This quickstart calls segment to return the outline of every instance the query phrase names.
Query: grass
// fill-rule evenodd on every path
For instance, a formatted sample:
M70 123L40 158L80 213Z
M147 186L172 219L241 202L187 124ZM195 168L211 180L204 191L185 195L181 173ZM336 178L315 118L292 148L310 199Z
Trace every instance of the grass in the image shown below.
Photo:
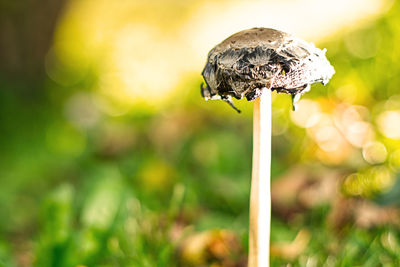
M115 117L102 114L95 124L85 127L65 116L65 106L69 97L82 91L95 96L96 77L89 77L76 86L64 88L45 80L17 82L3 77L0 83L5 90L0 90L0 142L2 150L0 157L0 266L246 266L248 217L251 165L251 114L238 115L221 103L204 103L197 90L201 78L196 76L183 86L191 91L177 104L164 107L160 114L146 108ZM319 104L326 115L334 116L335 108L341 104L366 108L369 114L364 120L371 126L376 138L387 148L387 160L377 165L390 174L390 184L381 184L378 176L370 178L368 186L355 184L359 191L347 190L345 180L350 173L376 173L376 166L362 160L362 149L347 142L343 158L332 158L332 153L324 153L309 131L293 123L288 106L290 100L282 95L274 97L274 129L281 129L273 137L272 181L290 180L281 192L288 197L273 200L272 229L272 266L398 266L400 262L400 248L399 213L396 205L398 168L391 156L400 149L399 140L386 137L377 124L378 117L386 110L399 110L397 101L400 65L395 59L400 52L399 37L396 33L400 10L396 4L387 14L361 29L337 36L324 45L337 72L328 88L317 86L304 97ZM321 189L330 176L338 183L338 187L326 194ZM374 56L365 57L361 54L354 54L354 46L369 54L375 46ZM352 94L357 95L353 101L348 100Z

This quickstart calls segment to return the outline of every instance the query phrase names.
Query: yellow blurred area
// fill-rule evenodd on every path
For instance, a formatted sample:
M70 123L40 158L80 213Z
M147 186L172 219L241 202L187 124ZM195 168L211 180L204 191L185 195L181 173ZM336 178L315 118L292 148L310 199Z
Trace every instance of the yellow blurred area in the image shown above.
M392 174L386 167L382 166L377 166L375 167L371 167L357 173L352 174L347 177L344 182L343 187L344 191L348 194L353 196L357 196L370 197L375 193L389 188L394 184L395 178Z
M369 111L366 107L358 105L339 104L335 103L333 105L328 103L322 99L318 101L304 99L299 102L299 110L291 113L291 117L294 123L301 127L306 128L309 136L318 146L317 154L321 160L327 163L339 164L348 159L355 148L362 148L362 153L363 157L368 163L373 164L381 163L385 161L387 156L387 151L384 144L376 141L376 134L373 126L370 121L370 116Z
M153 191L160 192L167 189L170 189L176 180L176 176L174 168L165 162L158 160L151 160L145 165L139 174L140 178L143 188L149 191Z
M362 152L364 158L368 163L373 164L377 164L382 163L386 160L387 154L387 150L384 144L380 142L371 142L364 146Z
M107 114L115 116L122 115L138 106L156 109L169 101L174 97L184 94L183 76L192 75L200 76L200 72L206 59L207 51L223 39L237 31L256 26L273 27L295 34L315 42L354 22L373 17L390 8L391 1L367 0L344 1L312 0L295 1L293 0L268 2L255 0L249 1L192 1L184 2L175 0L169 1L118 1L104 0L100 1L85 0L70 2L66 12L58 27L53 47L48 54L46 60L46 70L49 77L59 84L66 86L76 84L95 67L99 77L97 87L100 109ZM345 94L346 90L342 90L342 97L347 99L351 96ZM364 52L369 55L374 52L372 48ZM302 10L300 15L297 10Z
M378 118L378 125L381 132L387 137L393 139L400 139L400 110L395 110L391 111L386 111L381 114Z

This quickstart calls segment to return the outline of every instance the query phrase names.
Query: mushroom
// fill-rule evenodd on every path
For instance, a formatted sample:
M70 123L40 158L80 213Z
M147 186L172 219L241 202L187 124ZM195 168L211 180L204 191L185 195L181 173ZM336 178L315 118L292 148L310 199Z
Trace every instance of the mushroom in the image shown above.
M253 117L253 158L250 205L249 245L248 267L269 266L269 245L271 206L270 181L271 147L271 90L292 95L292 105L294 110L301 95L310 90L310 84L318 82L326 84L335 72L325 55L326 49L320 50L311 43L306 42L289 34L269 28L254 28L239 32L229 37L212 49L208 54L208 58L202 74L206 83L205 87L201 86L201 92L205 100L222 99L240 113L233 103L232 98L241 99L245 96L248 101L254 100Z

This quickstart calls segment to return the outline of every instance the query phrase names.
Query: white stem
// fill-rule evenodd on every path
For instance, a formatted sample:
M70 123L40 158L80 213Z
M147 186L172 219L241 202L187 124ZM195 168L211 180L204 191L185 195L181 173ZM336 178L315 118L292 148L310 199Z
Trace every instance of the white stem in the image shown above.
M270 178L271 154L271 91L264 88L262 95L254 101L253 124L253 159L251 187L250 208L249 241L249 254L248 267L269 267L269 261L270 224L271 218L271 201Z

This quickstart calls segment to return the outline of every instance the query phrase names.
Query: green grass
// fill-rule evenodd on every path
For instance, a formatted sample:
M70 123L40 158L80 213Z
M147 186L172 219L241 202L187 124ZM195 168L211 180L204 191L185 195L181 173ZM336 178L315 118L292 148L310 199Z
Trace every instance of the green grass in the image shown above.
M103 114L95 124L86 128L73 123L65 115L65 104L70 96L83 89L86 93L95 95L96 77L89 77L80 84L69 88L62 88L48 81L39 81L35 84L11 81L3 77L0 83L6 90L0 90L0 130L1 134L0 173L0 266L148 266L244 266L246 262L248 230L248 212L251 166L251 118L248 105L243 116L223 111L227 107L221 103L216 104L204 103L198 92L199 76L183 85L191 90L178 104L165 107L159 114L144 108L116 118ZM272 221L272 244L279 247L278 253L272 253L271 266L400 266L400 233L398 226L396 207L387 212L396 219L385 219L381 212L397 201L396 185L389 194L375 182L364 192L353 194L340 185L337 193L331 200L308 206L293 191L294 200L283 209L274 210ZM346 35L339 35L323 45L328 48L328 55L337 72L328 87L317 86L305 98L336 105L344 101L338 91L345 83L364 91L356 94L367 96L358 98L352 103L368 108L370 114L368 119L379 141L386 145L389 157L400 148L400 141L387 138L378 131L375 118L384 111L392 109L386 100L398 93L400 63L398 59L400 38L396 31L400 16L399 7L398 2L386 15L362 29L356 29ZM316 143L306 134L307 130L292 124L287 106L289 99L284 96L277 96L274 102L274 109L284 112L274 120L274 127L288 126L283 133L273 137L273 154L272 175L275 182L298 166L310 172L318 170L315 180L307 181L301 191L326 178L334 171L341 173L335 177L341 184L347 174L354 172L367 172L375 166L362 161L360 148L351 147L353 152L338 164L323 161L318 155ZM381 205L371 211L379 220L374 221L367 227L357 221L357 212L364 203L372 203L375 196ZM352 52L351 45L366 53L377 46L374 56L365 58ZM387 160L381 165L389 170L391 177L396 177L398 170ZM334 209L339 200L351 209L348 214L344 208L334 215ZM299 251L287 256L290 245L300 247ZM38 93L33 97L27 95L32 89ZM304 246L296 242L301 239L305 242Z

